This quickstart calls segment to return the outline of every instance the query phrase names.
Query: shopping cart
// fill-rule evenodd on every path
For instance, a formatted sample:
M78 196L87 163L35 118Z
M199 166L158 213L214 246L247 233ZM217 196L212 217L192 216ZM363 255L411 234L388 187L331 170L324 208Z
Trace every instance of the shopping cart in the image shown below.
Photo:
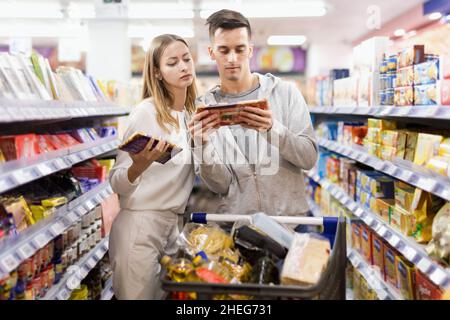
M307 217L273 216L276 221L286 224L322 225L322 235L330 239L332 250L328 265L317 284L310 286L280 285L265 285L248 283L236 284L217 284L194 282L176 282L169 280L164 267L161 275L162 289L169 293L174 292L196 292L198 300L209 300L218 295L239 295L250 296L260 299L274 299L285 298L332 300L345 300L345 287L346 283L345 279L346 257L346 225L345 218L341 217ZM234 222L240 220L250 220L250 216L238 215L193 213L190 220L196 223L219 222Z

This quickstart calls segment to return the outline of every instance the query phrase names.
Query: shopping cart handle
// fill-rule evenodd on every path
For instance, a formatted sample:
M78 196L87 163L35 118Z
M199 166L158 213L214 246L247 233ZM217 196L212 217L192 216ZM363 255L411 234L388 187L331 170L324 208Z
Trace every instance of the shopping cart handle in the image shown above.
M207 223L206 215L208 214L204 213L192 213L190 218L191 222L205 224Z
M252 221L252 215L244 215L222 214L214 214L195 212L197 213L192 213L190 219L192 222L205 224L208 222L225 222L248 221L250 224ZM290 224L299 225L297 224L314 225L323 225L325 220L321 217L314 217L292 216L269 216L279 223Z

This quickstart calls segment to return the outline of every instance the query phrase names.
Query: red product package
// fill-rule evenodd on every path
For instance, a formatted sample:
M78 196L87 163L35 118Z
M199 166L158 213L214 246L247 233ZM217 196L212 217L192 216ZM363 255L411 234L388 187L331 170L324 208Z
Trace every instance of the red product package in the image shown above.
M223 277L208 269L203 267L201 267L196 269L196 274L198 278L205 282L210 283L220 283L224 284L229 283Z
M446 54L448 55L443 56L441 60L442 68L442 79L450 79L450 54Z
M441 104L444 105L450 105L450 79L444 79L446 80L441 80Z
M361 232L361 252L363 256L369 264L373 264L372 247L372 233L369 228L365 225L362 225Z
M352 142L359 145L363 145L363 141L366 135L367 135L368 127L366 126L356 126L352 127Z
M79 141L77 140L69 134L68 133L64 133L62 134L56 134L59 140L63 141L66 146L73 146L79 144Z
M416 270L416 284L415 288L416 294L416 298L419 300L440 300L442 295L442 292L439 287L435 285L424 275L418 270Z
M62 140L56 135L49 135L49 138L52 143L55 147L57 149L59 149L68 148L69 146L66 142Z
M38 147L39 153L44 153L56 150L56 149L51 142L49 138L44 135L36 135L36 139Z
M39 154L39 149L37 143L35 134L23 134L25 135L7 136L0 137L0 148L7 162L8 161L15 160L23 158L32 157Z

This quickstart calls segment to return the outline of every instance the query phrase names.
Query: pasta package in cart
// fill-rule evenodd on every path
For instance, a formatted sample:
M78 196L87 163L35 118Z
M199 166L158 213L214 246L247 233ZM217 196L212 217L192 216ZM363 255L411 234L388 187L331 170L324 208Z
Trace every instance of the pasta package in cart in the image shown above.
M302 285L315 285L319 280L328 263L331 249L329 241L315 234L302 234L296 233L294 239L286 257L281 274L281 284Z

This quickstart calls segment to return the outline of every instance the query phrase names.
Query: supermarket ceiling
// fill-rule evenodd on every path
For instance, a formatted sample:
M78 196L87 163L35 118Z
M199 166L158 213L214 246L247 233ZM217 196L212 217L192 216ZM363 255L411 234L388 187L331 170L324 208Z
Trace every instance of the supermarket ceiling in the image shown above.
M306 35L306 43L349 43L370 32L371 28L382 25L423 2L423 0L267 0L215 0L211 1L199 0L125 0L114 10L110 10L104 2L116 2L101 0L80 0L76 1L64 0L0 0L0 38L5 38L13 34L19 36L27 31L36 32L41 28L53 29L55 33L42 31L42 36L33 33L34 41L48 42L64 36L56 32L63 32L63 24L70 20L71 24L78 19L86 28L86 21L104 18L125 18L129 20L129 36L136 41L148 38L150 34L167 32L176 33L191 39L190 41L206 41L207 35L204 18L214 10L226 7L237 9L249 16L254 32L254 43L263 45L270 35ZM18 29L17 33L11 32L15 24ZM10 23L14 18L14 24Z

